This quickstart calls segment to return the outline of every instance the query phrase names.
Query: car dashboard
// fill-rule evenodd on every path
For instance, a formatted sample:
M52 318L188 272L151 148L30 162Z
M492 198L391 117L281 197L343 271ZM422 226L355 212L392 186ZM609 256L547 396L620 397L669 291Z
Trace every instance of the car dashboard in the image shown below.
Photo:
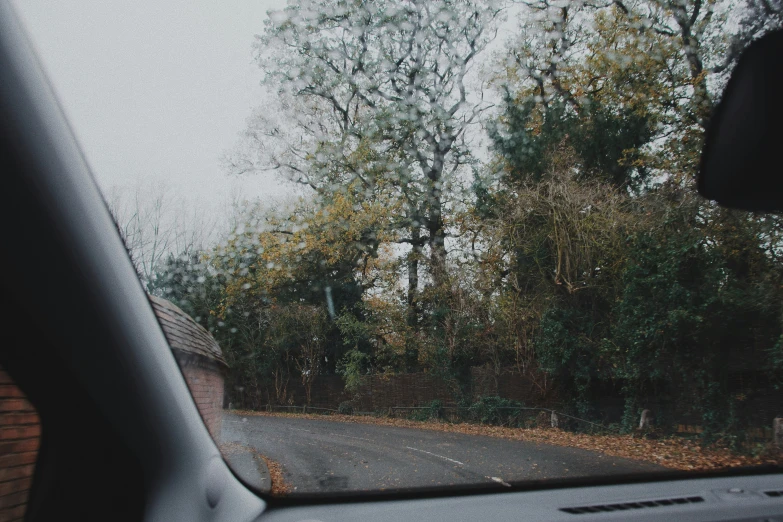
M279 508L273 506L258 519L267 522L291 522L308 520L333 521L377 521L424 520L448 522L459 520L508 520L576 522L606 520L668 521L673 520L706 521L770 521L783 520L783 477L779 474L692 479L617 485L607 485L442 498L325 504Z

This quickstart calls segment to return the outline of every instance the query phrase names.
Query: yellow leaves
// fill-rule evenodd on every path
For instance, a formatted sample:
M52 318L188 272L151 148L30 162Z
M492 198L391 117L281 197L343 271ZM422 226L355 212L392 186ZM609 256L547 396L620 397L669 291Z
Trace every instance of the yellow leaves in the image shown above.
M400 213L400 202L391 191L381 186L374 191L373 197L365 197L362 181L356 179L321 201L299 201L287 217L280 217L274 212L250 209L245 217L245 223L238 227L223 251L212 254L230 276L220 314L235 300L251 289L253 294L273 301L279 289L296 281L311 281L319 278L317 272L328 278L329 273L354 273L360 284L377 278L377 273L386 270L393 256L387 245L396 240L398 232L391 221Z
M372 335L376 340L382 340L382 348L398 355L404 353L409 328L406 323L405 310L396 299L387 293L381 294L367 294L363 300L364 309L368 319L365 324L371 325Z

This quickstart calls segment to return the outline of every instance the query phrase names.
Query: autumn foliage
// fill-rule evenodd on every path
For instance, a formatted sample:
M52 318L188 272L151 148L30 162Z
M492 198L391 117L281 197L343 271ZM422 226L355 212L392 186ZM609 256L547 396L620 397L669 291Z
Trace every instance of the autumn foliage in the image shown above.
M151 285L209 327L219 341L231 366L229 395L235 404L255 409L290 400L290 382L310 383L323 374L342 373L350 390L368 374L430 371L453 383L452 403L471 404L470 367L540 376L540 399L587 419L632 431L643 408L653 411L657 428L667 431L683 423L700 426L705 440L720 438L737 446L749 443L748 428L768 425L779 412L768 407L779 383L781 361L781 225L779 217L726 210L696 196L693 185L704 132L720 90L741 46L778 22L726 24L731 11L752 18L756 4L724 0L643 0L597 3L533 0L509 6L484 1L318 0L273 13L255 49L267 83L279 89L280 98L252 118L242 146L229 166L244 173L267 168L306 188L305 196L277 207L249 202L220 246L188 258L173 257ZM613 440L611 452L660 454L660 462L680 469L709 467L694 449L663 442ZM514 22L513 38L488 51L501 26ZM525 437L565 437L572 445L587 444L578 435L546 432Z

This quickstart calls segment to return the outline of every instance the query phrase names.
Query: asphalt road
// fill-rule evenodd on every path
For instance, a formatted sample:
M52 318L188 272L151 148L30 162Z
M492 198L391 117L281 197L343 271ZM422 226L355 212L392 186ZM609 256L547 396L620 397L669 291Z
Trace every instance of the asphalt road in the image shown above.
M493 482L502 483L531 480L660 471L661 467L627 459L607 456L586 450L489 437L415 429L308 419L225 414L223 422L223 442L235 442L252 447L282 465L287 482L292 486L294 494L319 493L354 490L379 490L472 484Z

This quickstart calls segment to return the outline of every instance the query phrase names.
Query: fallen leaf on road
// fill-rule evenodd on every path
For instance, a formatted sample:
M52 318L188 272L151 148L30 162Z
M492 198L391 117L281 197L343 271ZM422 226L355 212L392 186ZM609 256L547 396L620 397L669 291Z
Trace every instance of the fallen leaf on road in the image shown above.
M224 457L240 452L249 451L263 459L270 473L271 487L270 493L275 496L282 496L290 493L291 489L290 485L286 482L284 478L282 466L275 461L262 454L253 448L234 442L226 442L219 444L219 450Z

